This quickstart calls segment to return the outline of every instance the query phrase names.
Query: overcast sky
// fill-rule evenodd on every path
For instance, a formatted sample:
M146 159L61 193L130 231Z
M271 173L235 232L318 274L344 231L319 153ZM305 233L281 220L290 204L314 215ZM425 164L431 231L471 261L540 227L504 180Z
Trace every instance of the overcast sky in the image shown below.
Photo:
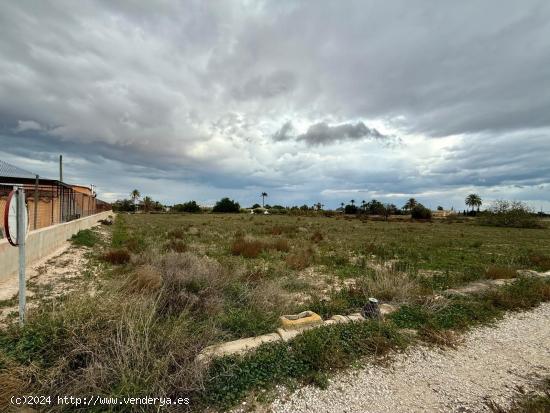
M400 205L412 195L428 206L464 208L464 196L477 191L484 200L517 199L550 212L550 1L516 1L269 1L26 1L3 1L0 6L0 158L45 177L57 177L57 156L63 153L65 181L97 185L101 198L109 201L126 196L134 188L167 204L192 199L207 205L227 195L247 206L261 200L260 192L268 192L268 203L285 205L321 202L332 208L343 202L375 199Z

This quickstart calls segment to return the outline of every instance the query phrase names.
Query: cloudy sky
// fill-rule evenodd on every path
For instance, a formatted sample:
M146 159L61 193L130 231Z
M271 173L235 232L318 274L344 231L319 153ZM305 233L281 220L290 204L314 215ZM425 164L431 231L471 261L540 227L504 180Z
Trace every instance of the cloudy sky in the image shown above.
M464 195L476 191L485 199L517 199L550 212L550 1L500 1L251 1L29 1L4 1L0 6L0 158L45 177L57 177L57 155L64 154L64 176L69 182L97 185L101 198L109 200L127 196L133 188L168 204L193 199L207 205L226 195L248 205L259 201L261 191L269 192L268 202L287 205L320 202L332 208L343 202L375 199L400 205L411 195L431 207L463 208Z

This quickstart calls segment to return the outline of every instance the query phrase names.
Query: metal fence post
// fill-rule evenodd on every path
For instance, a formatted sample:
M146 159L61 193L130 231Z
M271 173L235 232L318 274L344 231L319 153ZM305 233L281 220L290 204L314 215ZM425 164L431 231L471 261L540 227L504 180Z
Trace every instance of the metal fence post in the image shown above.
M37 228L37 221L38 223L37 217L38 213L39 193L39 175L36 175L35 185L34 200L34 222L33 229L36 230Z
M17 204L17 239L19 254L19 324L22 326L25 320L26 294L26 280L25 269L26 263L25 254L26 222L27 220L25 204L25 195L23 187L19 187L17 190L17 196L16 200Z

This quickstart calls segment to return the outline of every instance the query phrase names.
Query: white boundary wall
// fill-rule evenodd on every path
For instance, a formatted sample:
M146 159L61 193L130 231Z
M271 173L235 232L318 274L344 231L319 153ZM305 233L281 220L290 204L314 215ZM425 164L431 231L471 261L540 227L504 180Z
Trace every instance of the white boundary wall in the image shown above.
M79 231L83 229L87 229L95 225L99 220L107 218L110 215L114 215L112 211L106 211L68 222L55 225L29 232L26 242L26 265L29 266L57 250L70 238ZM4 281L18 273L18 248L10 245L7 239L0 239L0 282Z

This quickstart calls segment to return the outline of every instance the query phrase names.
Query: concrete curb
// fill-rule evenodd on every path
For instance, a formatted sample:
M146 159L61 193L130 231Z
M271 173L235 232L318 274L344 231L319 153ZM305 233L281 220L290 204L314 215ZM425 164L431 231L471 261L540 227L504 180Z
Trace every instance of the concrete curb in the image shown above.
M321 317L312 312L307 312L308 314L298 318L308 317L310 322L296 323L286 324L282 323L283 327L277 329L275 333L272 333L254 337L246 338L205 347L197 357L196 360L200 362L208 362L214 358L237 354L242 354L254 349L266 343L282 341L287 342L293 339L297 336L305 331L319 327L337 324L344 324L352 322L361 322L367 320L359 313L354 313L347 316L341 315L334 315L329 319L323 321ZM386 316L398 310L398 307L388 304L381 304L379 308L382 317Z

